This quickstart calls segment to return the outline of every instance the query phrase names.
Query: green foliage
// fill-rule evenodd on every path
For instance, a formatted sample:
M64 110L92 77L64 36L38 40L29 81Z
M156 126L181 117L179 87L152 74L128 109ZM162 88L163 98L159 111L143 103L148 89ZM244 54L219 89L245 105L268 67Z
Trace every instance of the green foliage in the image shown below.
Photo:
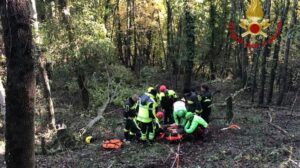
M155 79L155 76L152 75L155 74L157 74L155 75L159 74L159 70L160 71L158 67L145 66L141 71L141 82L145 83L146 85L153 84L153 81L150 81Z

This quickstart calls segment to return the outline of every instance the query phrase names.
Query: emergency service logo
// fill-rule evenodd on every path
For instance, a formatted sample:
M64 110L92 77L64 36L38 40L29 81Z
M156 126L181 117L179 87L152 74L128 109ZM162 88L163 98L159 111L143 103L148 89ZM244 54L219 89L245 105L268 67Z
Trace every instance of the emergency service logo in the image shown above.
M243 45L246 48L254 48L263 47L267 44L272 44L281 33L282 27L282 23L280 20L277 24L276 30L274 34L269 36L266 32L266 28L270 27L269 19L264 19L264 14L262 6L260 0L251 0L250 4L246 12L246 18L240 20L239 26L243 31L241 35L235 31L235 25L233 21L232 20L229 24L228 29L230 35L229 37L233 40L239 44ZM249 42L244 39L248 36L250 36L250 40ZM256 40L259 35L261 40Z

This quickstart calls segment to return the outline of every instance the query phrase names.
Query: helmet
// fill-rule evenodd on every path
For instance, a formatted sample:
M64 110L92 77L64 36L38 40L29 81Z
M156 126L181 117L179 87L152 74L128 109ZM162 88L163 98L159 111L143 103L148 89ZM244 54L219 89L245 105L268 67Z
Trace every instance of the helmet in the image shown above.
M156 116L158 119L162 119L164 117L164 113L160 111L158 112L157 112Z
M147 92L151 94L155 97L157 93L157 92L153 87L149 87L147 90Z
M184 117L186 111L184 110L180 110L178 111L177 112L178 116L180 117Z
M187 112L185 116L186 119L189 120L193 117L193 113L191 112Z
M159 89L160 92L165 92L167 89L168 88L164 85L161 85Z
M174 90L168 90L167 95L168 93L168 96L175 98L177 98L177 96Z
M85 139L86 144L90 144L92 142L92 138L94 137L90 136L87 136Z
M153 90L155 89L152 87L148 87L147 92L149 93Z
M182 101L178 101L173 104L174 109L175 113L176 111L180 111L181 110L186 111L185 103Z

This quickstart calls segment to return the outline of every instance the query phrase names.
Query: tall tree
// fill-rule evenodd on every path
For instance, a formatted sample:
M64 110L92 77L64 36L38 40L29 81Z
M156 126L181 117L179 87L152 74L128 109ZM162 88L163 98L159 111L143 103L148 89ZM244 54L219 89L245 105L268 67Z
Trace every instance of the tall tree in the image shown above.
M3 7L1 18L4 31L5 54L7 59L7 69L6 112L6 128L5 132L6 144L6 152L5 154L6 164L8 168L16 168L20 167L33 168L35 167L34 140L34 118L35 86L35 77L34 60L32 52L32 34L30 17L29 0L7 0L5 1L1 0L1 7Z
M125 41L125 46L126 44L125 51L125 60L127 61L126 64L127 67L131 66L130 62L131 58L131 42L132 26L132 16L133 18L132 11L133 11L132 6L132 0L127 0L127 5L126 9L127 17L127 24L126 37L124 41Z
M75 44L74 40L75 38L74 29L72 24L70 11L69 6L69 0L59 0L59 9L61 17L62 17L61 22L64 26L67 32L68 36L68 40L70 48L68 49L72 52L75 48ZM82 104L85 109L87 109L89 106L90 99L89 98L89 92L86 86L86 75L84 71L81 67L78 62L80 61L76 60L75 61L75 72L77 77L77 81L81 94Z
M268 43L267 43L263 51L261 66L261 88L260 88L258 104L263 104L264 102L265 89L266 73L267 73L266 68L267 57L269 57L271 50L271 45ZM271 0L266 0L265 3L265 14L266 18L270 19L270 18ZM269 28L268 31L269 33Z
M186 25L185 29L186 39L186 62L185 73L184 84L184 88L191 88L192 77L193 73L193 69L195 53L195 18L190 5L188 1L185 6L185 17Z
M288 66L290 51L292 37L292 33L293 29L297 22L297 14L298 0L294 0L294 4L290 25L289 29L287 33L287 37L286 44L285 52L284 65L281 77L282 77L282 80L280 89L280 93L277 101L277 105L281 105L285 94L287 91L288 80L287 76L288 76L287 72L288 70Z
M272 102L274 86L274 82L275 80L278 63L279 56L279 52L281 47L281 42L282 38L281 34L278 36L278 38L275 45L273 56L272 66L271 70L269 86L269 90L267 99L267 103L270 104ZM284 25L289 9L290 4L290 0L285 0L287 1L283 8L282 12L282 16L281 19L282 25ZM281 30L280 28L280 33L281 33L283 28Z
M215 26L216 24L216 19L217 15L216 10L215 1L210 1L210 5L209 16L210 14L209 23L210 31L210 49L208 55L209 60L210 74L211 72L210 78L213 80L215 77L215 71L216 73L214 62L216 57L215 56L216 52L215 51L216 46L215 42L216 38L216 31L217 31Z
M32 25L34 31L34 35L35 35L33 39L35 47L35 54L40 56L39 57L38 65L40 72L40 74L43 80L42 80L44 92L44 96L47 102L47 112L48 112L46 121L47 121L45 125L49 125L50 130L51 129L55 129L55 118L54 107L51 94L51 89L47 71L45 65L46 67L45 59L43 54L40 50L40 46L38 46L42 44L42 39L40 35L39 28L38 15L36 7L36 1L34 0L30 0L30 8L31 18L33 22Z
M170 72L171 76L170 80L172 80L171 83L174 87L175 86L174 84L176 80L176 74L175 76L177 69L177 64L176 60L174 56L174 46L173 29L173 12L172 7L171 0L166 0L167 18L167 54L166 52L167 58L167 68Z
M255 49L253 57L253 64L252 79L252 83L251 102L252 102L256 101L254 99L257 88L257 77L258 69L259 59L261 52L261 47L260 47L256 49Z

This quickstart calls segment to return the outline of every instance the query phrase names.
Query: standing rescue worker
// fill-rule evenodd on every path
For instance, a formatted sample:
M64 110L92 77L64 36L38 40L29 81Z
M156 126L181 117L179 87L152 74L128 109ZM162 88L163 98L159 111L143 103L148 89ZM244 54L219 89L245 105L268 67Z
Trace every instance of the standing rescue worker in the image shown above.
M191 89L184 89L184 98L182 100L186 103L187 111L200 115L202 111L201 102L202 101L198 99L200 98L198 97L196 92L195 91L191 91Z
M151 88L148 88L148 93L143 94L140 98L138 104L138 110L137 121L139 122L139 126L141 131L141 135L140 139L144 142L148 140L147 139L151 141L154 139L155 134L154 129L154 123L159 120L156 118L156 114L155 110L157 105L155 98L156 98L157 92L153 87L149 87Z
M185 116L187 122L184 127L184 131L189 135L192 135L194 139L197 139L202 138L203 134L204 134L205 130L208 126L207 122L201 117L197 115L190 112L187 112Z
M209 88L207 84L206 86L205 84L201 86L201 103L203 111L201 114L201 116L208 124L210 121L211 109L210 105L212 104L212 95L210 91L209 92Z
M137 114L137 103L139 99L138 95L133 95L133 96L127 99L124 104L124 114L123 112L125 124L124 133L125 141L129 141L133 139L138 131L138 127L135 121L135 118Z
M173 105L175 102L177 98L177 96L174 90L168 90L166 86L165 85L161 85L159 90L160 90L159 96L161 108L164 110L164 124L169 124L174 123L173 114L172 116L173 110Z

